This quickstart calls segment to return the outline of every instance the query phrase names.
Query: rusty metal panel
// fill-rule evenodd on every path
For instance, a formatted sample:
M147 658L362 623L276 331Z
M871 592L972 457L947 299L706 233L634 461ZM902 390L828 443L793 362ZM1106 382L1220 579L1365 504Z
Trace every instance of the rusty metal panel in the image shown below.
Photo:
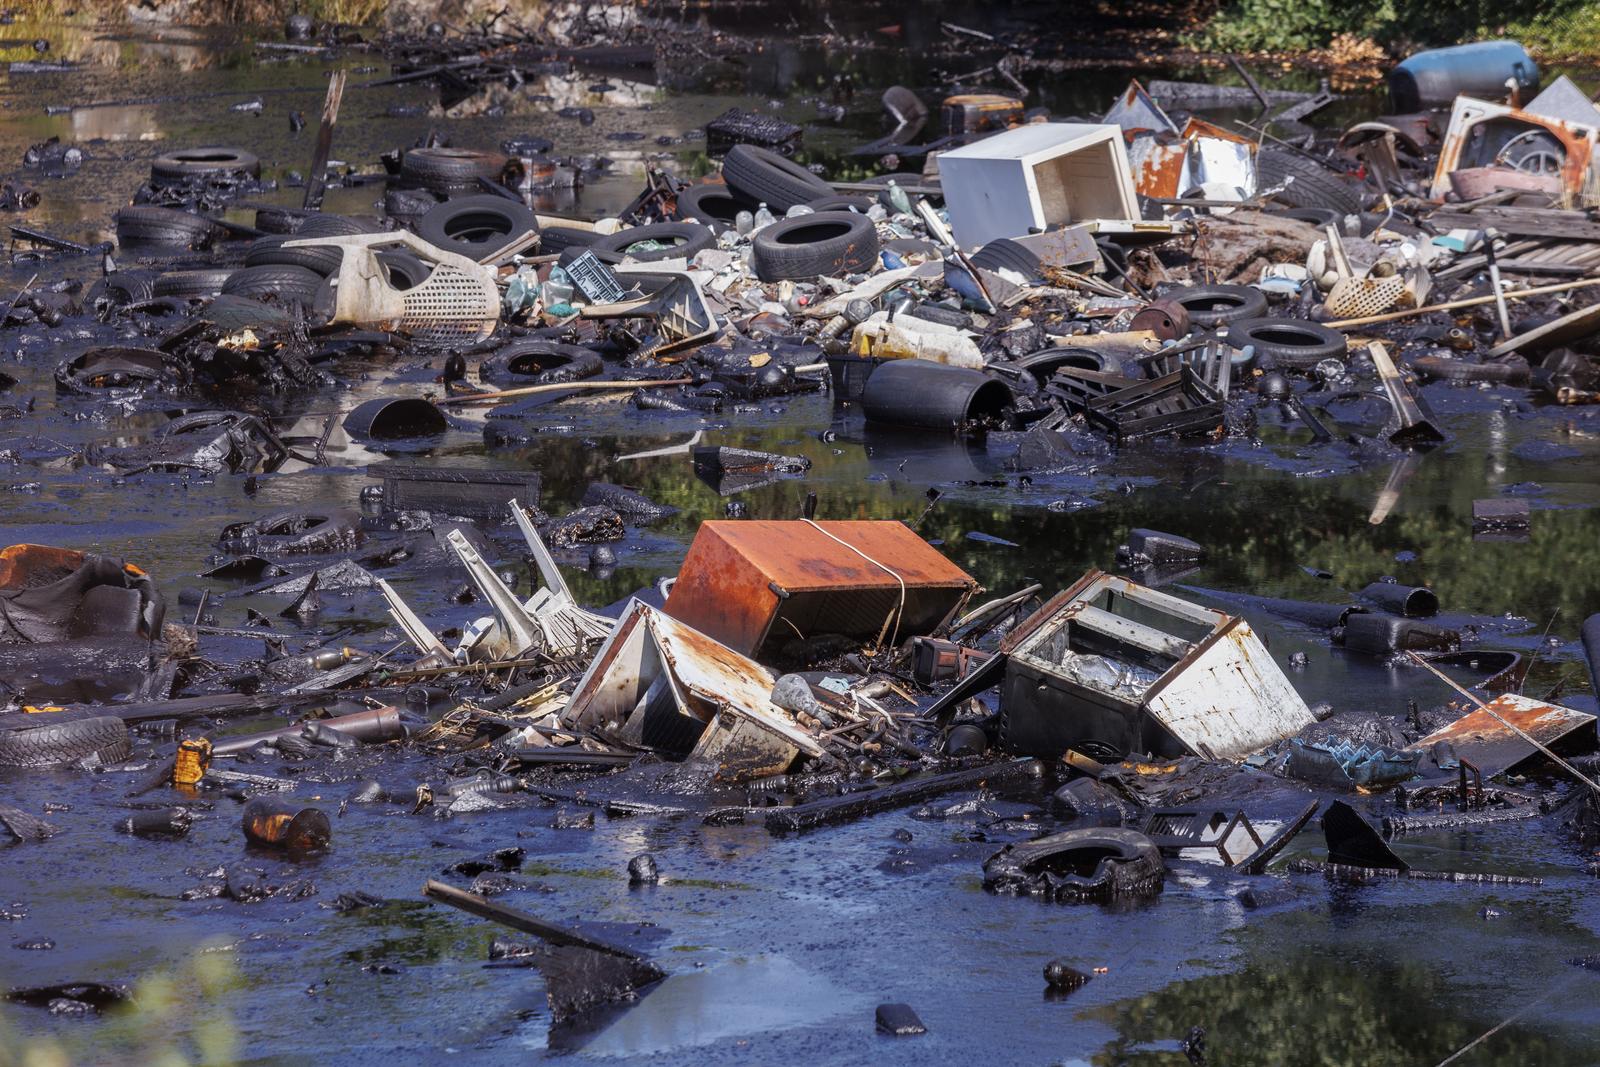
M1128 146L1128 156L1136 190L1142 196L1174 199L1180 195L1185 175L1188 146L1186 142L1169 134L1140 133L1132 138Z
M1565 155L1560 175L1563 192L1570 198L1582 198L1591 188L1590 165L1600 128L1560 120L1495 103L1467 97L1458 97L1454 104L1448 129L1444 137L1429 194L1433 200L1442 200L1452 189L1450 174L1464 166L1463 153L1469 145L1473 129L1486 122L1505 119L1545 129L1561 142Z
M785 640L825 632L873 639L900 604L903 581L905 605L898 625L899 637L924 633L938 625L976 589L976 581L897 521L779 521L715 521L703 523L688 553L664 608L666 613L739 652L754 656L769 638Z
M732 759L746 775L756 768L785 767L800 753L821 756L822 746L769 698L776 679L765 667L641 602L633 601L577 686L562 718L571 727L604 727L623 732L637 744L642 738L642 715L675 707L682 727L657 731L674 739L668 750L721 762Z
M1418 740L1411 748L1425 751L1441 741L1450 743L1458 757L1474 764L1486 778L1514 768L1521 762L1539 754L1537 749L1481 708L1476 708L1458 720ZM1488 704L1487 708L1547 746L1553 746L1556 742L1581 729L1592 729L1597 717L1563 706L1550 704L1507 692Z

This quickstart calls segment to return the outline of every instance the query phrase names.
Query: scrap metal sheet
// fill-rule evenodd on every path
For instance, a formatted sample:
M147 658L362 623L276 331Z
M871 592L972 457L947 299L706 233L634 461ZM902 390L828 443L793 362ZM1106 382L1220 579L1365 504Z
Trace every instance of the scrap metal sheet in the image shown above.
M1440 741L1448 742L1459 757L1473 763L1486 778L1510 770L1539 751L1534 746L1500 723L1484 709L1480 708L1418 740L1413 747L1424 751ZM1549 747L1576 730L1593 726L1597 719L1594 715L1508 693L1502 695L1486 706L1493 712Z

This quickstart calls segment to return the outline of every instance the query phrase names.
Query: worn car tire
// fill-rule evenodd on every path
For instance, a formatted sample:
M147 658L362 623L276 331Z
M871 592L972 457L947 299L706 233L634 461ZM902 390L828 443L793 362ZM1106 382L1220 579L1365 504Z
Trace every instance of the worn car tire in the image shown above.
M747 144L733 146L724 159L722 171L724 181L737 197L752 207L764 202L772 212L780 214L795 206L834 193L831 186L802 166L772 151Z
M699 251L715 246L715 235L709 227L695 223L675 222L632 227L601 238L590 246L597 253L608 252L643 263L679 258L692 259ZM647 241L667 243L669 248L629 253L628 248Z
M85 295L84 304L91 309L103 299L119 307L144 302L155 297L154 282L148 273L140 271L119 271L94 282Z
M209 246L217 234L217 227L210 218L172 208L140 205L121 208L115 215L115 227L119 245L150 244L200 249Z
M296 232L299 237L310 238L353 236L376 232L378 228L373 224L343 215L327 213L313 213L304 218Z
M42 767L70 763L95 755L107 764L125 761L131 753L131 744L125 722L117 717L106 716L61 723L27 727L0 732L0 765L30 767Z
M266 234L284 235L297 233L300 227L309 216L307 212L286 208L261 208L256 210L255 221L255 228Z
M260 177L261 165L257 156L245 150L227 147L200 147L172 151L157 156L151 163L151 176L153 185L164 186L181 184L192 179L201 179L222 175L246 174L251 177Z
M1317 162L1289 152L1267 149L1260 152L1257 159L1257 188L1264 189L1275 187L1293 177L1294 181L1272 198L1292 208L1321 208L1333 210L1343 215L1359 213L1361 206L1359 194L1353 185Z
M509 160L501 153L481 150L437 147L411 149L403 154L400 174L403 184L424 188L443 195L475 191L479 189L478 178L499 181Z
M547 227L541 230L541 250L548 254L559 253L569 248L591 246L605 236L594 231L575 227Z
M1502 384L1523 384L1530 378L1530 369L1526 361L1518 357L1503 361L1476 363L1452 357L1434 355L1418 357L1411 365L1421 377L1431 380L1470 383L1484 382Z
M790 279L808 279L823 275L831 276L870 269L879 252L879 243L874 223L867 216L846 212L820 212L774 222L757 233L753 243L752 264L759 279L768 282Z
M564 383L593 377L601 373L604 366L601 357L590 349L539 339L524 339L507 345L484 359L479 368L479 381L504 386L516 386Z
M245 255L243 262L246 268L266 266L292 266L304 268L324 277L336 272L342 261L342 254L339 249L331 247L284 247L286 242L302 240L311 237L303 231L293 235L261 237L252 242Z
M409 251L395 249L377 252L376 257L386 270L390 284L398 290L403 290L413 288L425 281L434 268Z
M676 218L680 221L696 220L712 229L714 233L720 233L735 224L738 212L744 207L725 184L705 184L688 187L679 193L676 202Z
M273 296L281 303L297 302L305 306L310 306L324 280L323 276L304 267L289 265L262 265L247 267L233 273L222 287L222 294L256 298Z
M1184 307L1193 326L1209 328L1267 316L1268 302L1265 293L1249 285L1200 285L1187 287L1168 292L1163 298Z
M992 271L1006 269L1014 271L1030 281L1040 276L1041 264L1039 258L1025 247L1012 239L1000 238L987 243L969 257L973 266Z
M1241 349L1248 345L1254 346L1257 361L1270 356L1279 366L1299 370L1308 370L1324 359L1343 359L1347 351L1347 339L1343 333L1323 324L1297 319L1274 317L1264 317L1238 321L1228 324L1228 343L1232 348Z
M203 298L214 296L221 292L223 284L235 271L225 269L207 269L167 272L156 277L152 287L153 295L158 297Z
M1026 894L1060 902L1098 902L1145 897L1161 891L1165 867L1158 848L1148 836L1129 829L1087 827L1008 845L984 863L984 887L992 892Z
M523 205L498 195L488 194L451 199L427 211L416 223L417 235L439 248L477 260L492 255L526 232L538 229L536 215Z

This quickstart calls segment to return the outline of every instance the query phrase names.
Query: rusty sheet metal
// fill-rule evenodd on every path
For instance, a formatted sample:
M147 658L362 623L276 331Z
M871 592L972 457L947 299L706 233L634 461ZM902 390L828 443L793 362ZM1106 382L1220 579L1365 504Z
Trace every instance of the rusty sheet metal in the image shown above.
M1101 119L1102 123L1119 125L1126 134L1138 131L1162 131L1178 133L1177 126L1162 108L1155 101L1136 78Z
M1185 176L1188 144L1173 134L1158 134L1143 132L1130 138L1127 151L1136 191L1146 197L1177 198L1181 193Z
M1589 172L1597 136L1600 132L1597 128L1563 121L1491 102L1460 96L1453 107L1449 126L1444 138L1430 191L1431 200L1442 201L1452 189L1450 174L1468 164L1462 157L1471 142L1472 130L1483 123L1499 120L1509 120L1546 130L1561 142L1566 156L1559 174L1563 192L1571 198L1583 198L1591 189ZM1471 161L1475 165L1485 161Z
M666 613L741 653L754 656L769 638L783 641L824 632L874 639L899 609L898 637L927 633L960 607L978 586L974 579L935 550L905 524L895 521L832 521L815 523L792 521L714 521L703 523L686 557L664 608Z
M618 732L639 731L639 725L630 723L653 684L666 683L685 722L685 733L698 732L698 741L678 746L678 752L719 761L737 748L741 765L769 767L790 762L797 752L821 756L822 746L769 698L776 679L765 667L637 600L632 602L578 684L563 714L563 723L574 728L607 727Z
M1449 743L1459 758L1469 761L1488 777L1513 769L1526 760L1540 754L1534 746L1497 721L1484 709L1476 708L1458 720L1420 739L1411 748L1425 752L1440 741ZM1547 746L1554 747L1557 742L1579 730L1593 731L1595 716L1562 706L1508 693L1498 697L1486 706L1495 713Z
M1192 188L1218 177L1207 172L1221 167L1215 153L1207 152L1206 142L1221 142L1235 146L1244 146L1243 156L1253 157L1256 147L1254 142L1222 127L1197 118L1190 118L1181 133L1142 131L1125 135L1130 166L1138 193L1148 197L1179 198ZM1249 192L1253 191L1253 166L1247 172L1222 176L1232 178Z

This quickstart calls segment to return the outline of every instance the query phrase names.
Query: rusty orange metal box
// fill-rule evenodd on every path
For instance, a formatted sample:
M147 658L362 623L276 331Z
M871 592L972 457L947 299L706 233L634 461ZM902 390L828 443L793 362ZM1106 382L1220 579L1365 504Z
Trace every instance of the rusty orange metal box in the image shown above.
M931 631L959 608L977 587L977 582L899 521L779 521L707 521L700 526L665 605L666 613L743 654L755 656L768 644L825 633L896 642Z

